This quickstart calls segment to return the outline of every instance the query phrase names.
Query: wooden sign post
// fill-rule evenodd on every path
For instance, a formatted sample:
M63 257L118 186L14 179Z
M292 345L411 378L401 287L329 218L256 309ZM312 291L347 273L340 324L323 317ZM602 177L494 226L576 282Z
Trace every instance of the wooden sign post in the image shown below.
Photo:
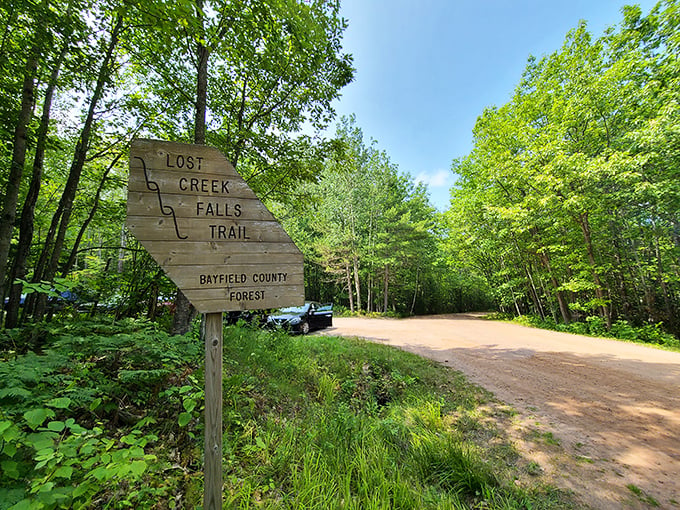
M256 196L219 150L212 147L142 139L133 141L130 152L130 171L127 208L127 225L135 236L199 312L205 313L204 332L206 361L205 376L205 482L204 509L222 508L222 353L223 335L222 312L301 305L304 301L303 258L301 253L273 216Z

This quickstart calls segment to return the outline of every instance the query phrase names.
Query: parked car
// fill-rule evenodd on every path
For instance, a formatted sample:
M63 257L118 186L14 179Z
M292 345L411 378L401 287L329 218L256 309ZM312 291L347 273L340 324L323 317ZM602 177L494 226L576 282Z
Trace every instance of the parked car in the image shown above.
M266 326L270 328L283 328L295 333L306 334L313 330L320 329L332 326L332 303L322 304L315 302L306 302L303 306L282 308L267 317Z

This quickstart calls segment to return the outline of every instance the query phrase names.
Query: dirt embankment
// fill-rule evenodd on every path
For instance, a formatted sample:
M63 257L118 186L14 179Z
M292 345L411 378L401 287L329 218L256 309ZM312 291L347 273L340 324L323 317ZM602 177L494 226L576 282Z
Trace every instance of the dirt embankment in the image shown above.
M570 489L586 504L598 509L629 508L650 508L654 501L662 508L680 508L680 353L667 352L640 345L534 329L512 324L482 320L474 315L458 314L394 320L388 319L334 318L334 327L323 334L361 337L393 345L433 359L462 372L475 382L518 410L519 416L513 436L523 454L539 463L550 482L557 486ZM534 442L517 432L524 427L539 428L559 441L561 449Z

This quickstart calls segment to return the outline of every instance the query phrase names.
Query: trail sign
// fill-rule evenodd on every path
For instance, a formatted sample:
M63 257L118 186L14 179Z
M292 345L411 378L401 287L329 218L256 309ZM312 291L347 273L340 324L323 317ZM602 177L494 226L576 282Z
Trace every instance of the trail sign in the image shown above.
M142 139L133 140L130 152L130 170L127 207L127 225L135 236L199 312L206 313L298 305L304 303L303 256L281 226L220 151L212 147Z
M298 305L304 303L303 256L294 243L221 152L212 147L151 140L133 140L130 152L130 170L127 207L127 225L135 236L199 312L205 313L204 331L205 349L205 473L204 508L210 510L222 508L222 379L223 311L271 308Z

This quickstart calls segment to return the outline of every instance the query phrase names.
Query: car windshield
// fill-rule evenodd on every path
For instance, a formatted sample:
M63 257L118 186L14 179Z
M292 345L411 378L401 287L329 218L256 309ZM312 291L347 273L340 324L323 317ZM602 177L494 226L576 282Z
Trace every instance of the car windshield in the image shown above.
M278 312L282 314L295 314L304 313L308 309L310 305L308 303L302 306L292 307L281 308Z

